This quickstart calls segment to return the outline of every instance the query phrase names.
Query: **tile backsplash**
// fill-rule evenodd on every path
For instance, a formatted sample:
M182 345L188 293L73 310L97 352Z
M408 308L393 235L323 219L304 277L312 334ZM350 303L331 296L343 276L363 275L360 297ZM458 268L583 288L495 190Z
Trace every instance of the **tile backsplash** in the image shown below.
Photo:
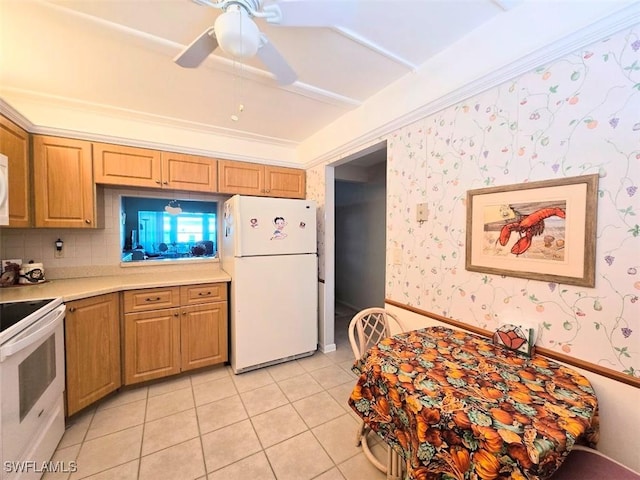
M43 262L47 279L137 273L150 268L156 273L158 268L169 270L184 267L184 263L169 265L121 266L121 253L125 234L121 230L121 199L122 195L154 198L217 201L221 204L227 197L219 195L195 194L180 192L148 191L136 189L104 188L104 229L26 229L0 228L0 258L20 258L25 264L29 261ZM61 258L56 258L55 241L59 238L64 242ZM214 260L201 261L198 262L220 265Z

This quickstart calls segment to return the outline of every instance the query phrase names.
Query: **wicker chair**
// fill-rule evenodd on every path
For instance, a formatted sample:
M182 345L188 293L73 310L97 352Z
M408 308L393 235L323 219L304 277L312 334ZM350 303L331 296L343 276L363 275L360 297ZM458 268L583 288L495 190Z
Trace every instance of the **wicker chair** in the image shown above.
M350 343L356 360L360 359L368 349L380 342L382 339L391 335L390 323L394 322L401 332L405 330L402 324L396 316L382 308L376 307L365 309L356 314L350 322L348 331ZM387 458L386 465L380 462L371 451L367 441L367 435L371 430L363 420L357 432L357 445L361 446L364 454L375 467L386 474L389 480L400 480L402 476L402 462L398 454L391 448L387 446Z

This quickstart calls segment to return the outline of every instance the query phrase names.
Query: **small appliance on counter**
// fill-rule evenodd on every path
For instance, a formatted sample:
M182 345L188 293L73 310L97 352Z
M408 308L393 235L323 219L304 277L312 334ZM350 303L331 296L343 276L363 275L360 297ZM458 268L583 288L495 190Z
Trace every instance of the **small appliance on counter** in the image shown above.
M18 284L34 284L41 283L45 282L44 267L42 263L36 263L32 260L28 263L22 265L19 271Z
M2 271L0 277L0 287L6 287L16 285L30 285L42 283L46 281L44 271L44 267L42 263L37 263L31 260L27 263L23 264L21 259L8 259L2 261Z

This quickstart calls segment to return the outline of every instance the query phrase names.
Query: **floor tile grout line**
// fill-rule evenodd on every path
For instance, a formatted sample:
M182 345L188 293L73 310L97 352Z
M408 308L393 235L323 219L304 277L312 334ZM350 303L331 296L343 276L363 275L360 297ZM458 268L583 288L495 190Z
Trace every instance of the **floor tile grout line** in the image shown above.
M208 472L202 437L205 435L238 422L234 422L223 427L219 427L205 434L202 433L202 429L200 417L198 414L198 408L231 396L225 397L198 405L196 403L195 385L207 383L226 378L232 378L235 393L240 401L247 417L240 421L249 420L255 435L261 448L259 451L237 460L222 469L258 453L262 453L267 460L272 473L276 479L275 471L267 454L266 453L267 449L280 444L295 437L295 435L269 446L265 448L262 441L258 435L253 419L259 415L263 415L276 409L288 405L292 407L294 412L301 420L306 429L296 435L300 435L308 431L318 443L331 461L332 467L320 473L312 478L317 478L323 475L327 472L335 468L340 476L345 477L338 466L361 453L359 452L350 457L339 464L335 462L325 447L315 433L314 429L318 428L345 415L351 416L349 412L344 406L341 401L329 392L329 391L351 382L354 379L332 385L325 386L319 382L311 373L332 366L337 366L342 372L351 373L342 365L349 361L337 356L337 354L329 355L320 352L320 358L326 357L327 363L322 360L319 365L315 362L310 362L306 365L302 362L296 361L302 372L283 378L276 379L272 371L267 368L266 372L272 380L272 383L261 385L258 389L268 385L274 384L286 400L285 404L251 415L247 409L246 403L242 394L256 389L247 390L241 393L238 388L238 386L231 375L227 366L227 376L223 375L205 382L193 383L193 376L189 376L189 385L191 388L191 396L193 403L193 409L196 416L197 434L200 441L200 446L205 473L204 477L197 478L209 478L210 474L216 471ZM342 409L343 413L331 419L325 420L318 424L311 427L299 411L294 404L294 403L324 392ZM292 400L279 383L307 374L320 386L320 391L314 392ZM148 385L146 386L145 399L145 410L142 428L139 454L137 459L138 463L138 469L137 476L140 477L142 463L144 442L144 436L146 431L147 423L159 420L189 410L189 409L182 410L150 420L148 419L149 407L149 399L181 390L183 388L172 389L152 396ZM86 438L91 427L95 420L95 416L99 409L97 405L90 414L91 416L82 437L78 451L75 457L78 458L84 446L87 442ZM196 437L194 437L178 443L150 453L146 456L154 454L158 452L192 440ZM103 407L104 410L121 406L138 401L136 400L131 400L118 405ZM110 432L90 440L95 440L104 436L127 429L122 429L114 432ZM65 449L79 444L75 443L64 447ZM109 467L111 469L129 462ZM126 428L134 428L141 425L136 425ZM341 342L335 342L342 344L344 340ZM186 389L190 387L182 387ZM95 472L93 475L100 472Z

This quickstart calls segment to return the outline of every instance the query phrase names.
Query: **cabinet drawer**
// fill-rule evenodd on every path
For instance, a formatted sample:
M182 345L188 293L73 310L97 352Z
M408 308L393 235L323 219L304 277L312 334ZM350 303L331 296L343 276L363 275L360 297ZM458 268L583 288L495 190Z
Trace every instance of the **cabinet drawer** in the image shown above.
M124 309L125 313L129 313L175 307L179 306L180 302L180 287L164 287L162 288L157 288L137 290L133 290L124 292Z
M227 298L227 285L225 282L220 283L193 285L188 285L180 287L180 302L182 306L220 301L225 301Z

